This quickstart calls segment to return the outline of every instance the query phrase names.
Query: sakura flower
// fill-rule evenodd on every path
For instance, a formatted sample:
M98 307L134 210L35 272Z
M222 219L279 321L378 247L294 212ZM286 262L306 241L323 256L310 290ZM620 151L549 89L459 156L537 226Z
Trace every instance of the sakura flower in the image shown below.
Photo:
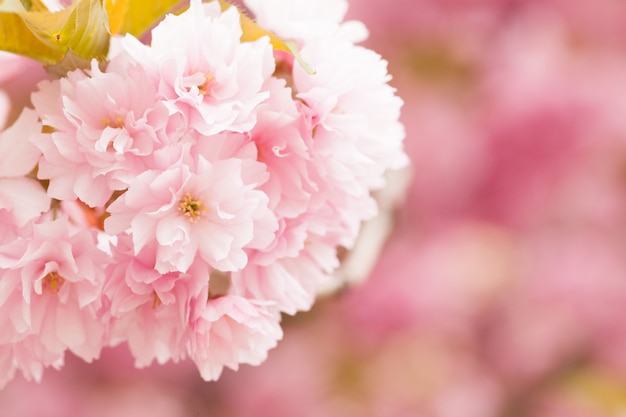
M368 34L367 30L361 22L354 21L342 22L348 9L348 2L344 0L324 0L318 1L296 0L245 0L246 6L254 13L257 23L286 39L293 39L305 41L323 36L337 36L344 37L354 42L364 41Z
M189 341L189 355L197 365L203 380L218 380L224 366L236 370L241 363L256 365L260 364L267 356L267 351L275 346L278 340L282 338L282 332L278 317L267 312L263 306L238 296L225 296L209 300L204 306L199 307L198 317L192 324L192 334Z
M101 305L101 291L104 280L104 268L110 259L97 248L92 232L73 230L65 218L53 221L34 224L31 237L19 239L11 243L0 246L0 327L3 331L0 337L0 343L17 343L15 355L17 362L21 356L32 356L35 364L39 363L48 366L62 360L64 352L68 349L85 360L90 361L98 356L106 333L106 321L100 319L98 311Z
M204 135L210 135L227 130L241 132L249 130L255 123L255 107L268 98L268 92L262 90L263 84L271 75L274 69L271 45L266 37L253 42L241 42L240 14L234 6L221 13L218 1L203 5L200 1L193 0L188 11L177 16L169 15L152 31L151 47L140 44L135 38L127 37L121 45L131 57L154 73L159 79L159 92L168 103L172 112L180 112L191 127Z
M386 83L390 80L386 62L375 52L344 41L327 38L308 42L301 51L303 57L316 71L312 75L299 65L293 65L294 84L298 96L307 107L306 112L314 129L312 152L319 157L331 179L345 184L349 188L353 187L353 179L369 188L382 186L382 173L387 169L398 169L409 163L401 148L405 130L398 119L402 101L394 94L395 90Z
M33 103L44 124L55 131L38 135L33 140L42 153L38 174L39 178L51 180L47 193L52 197L64 200L79 198L90 206L104 205L115 190L125 190L128 178L137 174L145 164L141 159L146 159L160 144L158 133L162 120L167 120L168 111L164 106L155 101L156 89L154 83L140 67L128 67L118 73L109 71L103 73L94 59L90 72L86 74L78 70L59 80L40 83L39 90L32 95Z
M0 67L2 70L0 73L0 129L4 129L13 124L23 110L29 103L29 98L32 92L36 90L36 86L39 81L49 78L46 72L40 63L34 59L8 52L0 51Z
M155 260L157 253L155 245L146 246L137 255L133 254L132 241L128 237L120 239L115 249L115 264L111 264L107 271L110 277L103 291L110 302L110 311L112 319L112 343L126 340L135 359L135 365L139 367L148 366L155 358L160 364L170 360L178 360L185 355L185 338L190 319L191 306L195 298L207 300L210 270L202 263L197 263L191 267L188 273L173 272L162 274L154 269Z
M39 383L42 379L45 368L50 367L58 370L63 367L65 358L63 352L51 351L43 348L38 335L34 334L25 337L18 342L7 344L11 349L11 360L15 370L20 370L25 380L29 381L33 380Z
M309 172L313 169L308 147L302 132L304 123L291 96L291 91L285 87L283 81L274 79L267 84L270 92L270 99L258 107L257 123L250 133L258 152L258 160L266 165L269 173L268 181L260 187L270 197L270 206L278 215L293 218L305 212L308 208L311 197L319 190L319 186L312 181Z
M155 269L162 273L178 271L187 272L197 255L214 268L226 271L241 269L248 263L245 248L261 248L272 242L277 225L274 217L267 207L267 196L255 188L266 176L255 161L232 159L210 162L198 155L196 167L180 164L164 171L146 171L130 182L128 190L109 207L110 216L105 222L105 231L116 234L127 230L132 235L135 253L153 241L158 244ZM251 167L256 175L250 179L245 171Z
M233 293L248 298L272 302L270 309L290 314L310 309L320 288L327 286L332 279L332 272L338 265L335 247L330 245L324 245L317 242L307 241L307 247L295 256L278 259L269 264L264 264L252 262L245 269L231 273Z
M30 136L39 132L41 127L37 120L36 113L28 109L24 109L19 118L8 128L0 134L0 225L0 243L7 243L14 239L21 228L25 227L42 213L48 210L50 202L43 187L35 180L26 176L35 168L41 152L30 142Z
M342 22L348 5L344 0L248 2L263 30L251 25L236 7L215 1L192 0L188 10L166 16L152 31L147 44L130 34L111 37L108 59L40 83L31 98L34 110L27 110L0 139L0 384L21 370L26 378L39 380L45 368L62 366L67 349L88 362L98 356L102 346L127 343L138 367L191 357L205 380L217 379L225 366L236 369L240 363L259 364L281 337L280 314L310 309L320 288L328 288L339 265L339 251L353 247L363 221L377 215L377 206L370 193L384 184L383 173L407 163L402 149L403 129L397 120L401 103L390 86L386 63L377 54L352 44L368 35L360 22ZM272 31L298 46L315 73L278 45L276 38L255 35Z
M37 148L29 140L30 135L40 132L41 124L38 123L36 113L29 109L24 109L16 122L0 134L0 154L2 158L2 164L0 164L0 177L15 177L24 176L30 173L34 169L41 154Z

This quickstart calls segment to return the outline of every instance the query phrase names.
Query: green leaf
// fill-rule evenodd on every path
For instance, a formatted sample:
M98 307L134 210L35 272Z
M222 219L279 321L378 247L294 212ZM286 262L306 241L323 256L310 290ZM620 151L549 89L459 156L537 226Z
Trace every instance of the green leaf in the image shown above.
M51 12L44 10L45 6L39 0L31 0L30 4L31 10L27 12L21 2L6 0L0 4L6 8L0 9L0 49L28 56L50 65L60 63L71 50L77 57L87 60L94 58L101 60L105 58L108 51L110 36L107 29L106 16L101 0L78 0L67 8L57 12ZM18 12L16 3L20 3L22 10ZM14 11L7 11L9 6Z
M129 0L106 0L105 5L109 23L110 30L112 34L122 34L129 33L139 38L149 30L166 14L176 9L182 2L182 0L163 0L143 1L137 0L133 1Z

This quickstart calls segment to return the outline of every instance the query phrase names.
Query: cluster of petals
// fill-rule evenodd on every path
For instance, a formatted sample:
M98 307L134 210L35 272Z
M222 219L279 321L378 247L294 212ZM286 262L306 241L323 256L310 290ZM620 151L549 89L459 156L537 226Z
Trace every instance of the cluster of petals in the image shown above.
M153 30L149 46L129 35L113 39L108 61L70 72L61 79L41 81L31 98L34 110L28 109L0 138L0 191L0 318L0 371L7 381L19 369L29 378L39 379L44 366L61 366L66 349L89 361L97 357L102 347L127 342L138 366L191 358L205 379L218 379L224 366L235 369L242 363L260 364L282 336L279 316L309 309L319 288L327 285L339 264L338 247L352 248L363 221L377 215L371 191L384 185L383 174L408 163L402 148L403 130L398 120L401 102L390 86L385 61L378 55L353 43L366 35L358 22L342 23L346 3L334 0L323 14L305 1L248 2L260 25L297 45L310 70L282 51L274 50L268 36L243 42L239 9L193 0L188 11L167 17Z

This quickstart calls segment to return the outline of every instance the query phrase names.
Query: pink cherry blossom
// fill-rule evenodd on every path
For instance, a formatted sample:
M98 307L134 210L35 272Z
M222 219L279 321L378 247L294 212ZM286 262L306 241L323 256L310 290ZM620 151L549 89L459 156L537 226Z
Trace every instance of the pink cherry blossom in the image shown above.
M0 68L2 68L0 75L0 129L4 129L15 122L25 106L29 104L29 99L32 92L36 90L36 86L39 81L49 78L44 68L37 60L4 51L0 51Z
M37 148L30 143L30 137L40 132L41 126L37 120L37 116L32 110L24 109L19 118L8 128L0 134L0 225L0 244L9 242L42 213L48 210L50 202L43 187L35 180L29 176L34 169L41 154Z
M361 22L355 21L343 21L348 9L348 2L344 0L324 0L312 2L305 0L244 0L245 5L253 12L257 22L263 27L272 31L283 38L303 42L316 38L330 36L340 38L345 38L354 42L364 41L368 34L367 30Z
M315 74L309 74L302 66L294 65L293 71L294 83L298 96L310 110L311 124L315 129L312 151L325 164L332 179L352 185L352 178L369 187L380 186L383 171L390 168L397 169L406 165L408 161L402 151L404 131L398 119L402 102L394 93L394 89L387 84L390 79L384 59L372 51L349 43L328 38L309 42L301 49L302 56L314 70Z
M217 380L225 366L236 370L241 363L258 365L266 358L268 350L274 347L283 334L279 322L279 317L266 311L264 306L242 297L234 296L222 296L208 301L203 307L201 303L197 308L197 319L191 324L192 332L189 342L189 355L198 367L201 376L206 380Z
M110 311L112 322L111 343L115 344L121 341L127 341L138 367L145 367L155 359L161 364L169 360L179 360L185 356L186 349L185 340L191 317L191 306L195 299L207 299L210 271L205 264L200 262L191 267L188 273L173 272L162 274L154 269L157 252L154 244L143 248L138 254L134 254L130 238L122 236L117 243L115 250L115 263L111 264L107 270L110 278L105 285L104 293L110 303Z
M293 218L305 212L310 204L311 197L319 191L320 186L312 181L309 173L314 169L308 147L311 142L303 137L306 127L295 103L291 98L291 91L285 87L283 82L273 79L267 86L270 92L270 99L258 107L257 122L254 128L250 132L251 138L255 143L258 154L258 160L266 165L269 173L268 181L260 187L270 197L270 206L277 215Z
M176 271L187 272L197 255L213 267L224 271L242 269L248 263L245 248L262 248L272 242L277 225L274 217L267 207L268 200L266 195L255 188L259 182L264 182L263 172L253 171L259 174L250 183L245 172L255 161L232 159L210 162L199 155L195 167L184 164L162 171L146 171L130 182L128 190L109 207L110 216L105 223L105 231L116 234L127 230L132 234L135 253L154 240L158 245L155 269L163 273Z
M388 84L387 65L379 55L353 44L368 35L361 22L344 22L346 1L248 2L259 24L301 50L303 59L278 47L275 37L255 36L243 27L240 9L216 1L192 0L188 10L165 16L142 41L129 34L111 37L108 59L31 86L33 110L25 109L17 122L0 135L0 377L4 383L19 371L28 379L39 380L47 367L62 367L68 350L89 362L98 356L102 347L127 343L137 367L191 358L205 380L217 379L225 366L236 370L240 363L260 364L282 336L280 315L310 309L320 290L342 285L333 274L340 264L340 253L353 247L363 223L378 213L372 191L383 186L385 171L403 167L407 161L402 149L404 131L398 119L402 102Z
M153 82L140 67L131 67L120 73L101 72L95 60L88 75L78 70L59 80L41 83L39 91L33 94L32 99L44 125L54 128L55 132L39 134L33 140L43 153L39 166L39 178L51 180L47 193L52 197L64 200L78 198L91 206L104 205L115 191L125 189L128 178L137 174L142 165L142 158L146 159L161 143L158 135L159 119L167 118L168 110L156 101L156 89Z
M101 293L105 278L104 269L110 259L97 248L94 235L88 231L75 231L63 217L54 221L34 224L32 236L21 238L11 243L0 246L1 299L0 306L2 321L0 326L3 330L0 343L15 343L14 358L27 376L39 377L39 371L32 373L28 368L52 365L62 360L64 352L68 349L85 360L90 361L97 357L105 341L107 323L100 318ZM30 358L25 364L21 358Z
M268 265L251 264L243 270L231 273L233 290L237 294L254 299L271 301L276 305L272 308L291 315L310 309L320 288L324 287L332 280L330 272L337 264L332 264L331 268L324 270L316 260L311 255L309 251L304 251L296 257L290 257L279 259Z
M240 42L241 32L238 10L232 7L222 13L217 2L202 5L200 1L193 0L188 11L177 16L169 15L152 32L152 41L149 48L132 38L125 39L122 46L128 54L159 78L159 92L168 103L172 112L180 112L191 127L204 135L210 135L227 130L240 132L247 131L255 124L255 106L267 99L269 93L261 88L274 70L272 49L266 37L253 42Z

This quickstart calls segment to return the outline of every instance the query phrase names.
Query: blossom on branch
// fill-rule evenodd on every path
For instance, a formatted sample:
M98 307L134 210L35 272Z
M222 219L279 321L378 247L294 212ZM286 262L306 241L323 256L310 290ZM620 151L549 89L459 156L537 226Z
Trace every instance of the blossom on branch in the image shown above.
M40 379L44 367L61 367L66 349L89 361L97 357L102 347L127 343L138 367L191 358L205 380L217 379L225 366L236 370L241 363L260 364L282 336L279 317L311 308L319 288L329 287L339 263L338 251L352 248L363 222L375 216L378 208L370 192L384 185L384 173L408 163L401 144L405 133L398 119L402 102L388 84L387 64L377 54L353 43L366 35L363 26L354 22L342 23L346 2L327 0L310 15L305 2L248 2L258 24L227 2L193 0L185 12L167 15L152 31L149 44L130 33L111 38L107 60L93 59L56 79L41 81L30 99L35 110L25 109L20 118L0 136L1 164L0 175L0 309L0 383L8 381L18 369L30 378Z

